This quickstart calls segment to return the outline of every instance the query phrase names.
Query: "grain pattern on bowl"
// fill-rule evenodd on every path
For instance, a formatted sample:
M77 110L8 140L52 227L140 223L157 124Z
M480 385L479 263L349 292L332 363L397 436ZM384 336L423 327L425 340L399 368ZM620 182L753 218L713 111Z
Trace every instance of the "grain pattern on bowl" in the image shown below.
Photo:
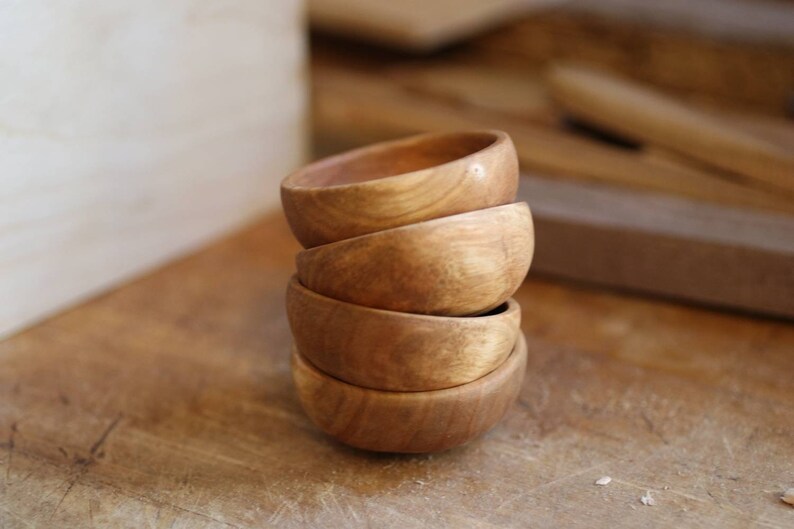
M489 430L499 421L518 395L524 376L527 360L527 348L524 336L520 335L513 351L506 361L490 374L468 384L447 389L423 392L392 392L369 389L348 384L323 373L309 362L293 347L292 372L300 400L308 416L319 428L340 441L355 447L374 451L408 453L419 453L445 450L460 445Z
M447 388L467 383L482 377L502 364L513 348L519 332L521 313L518 303L511 299L490 313L475 317L451 317L420 315L374 309L337 300L315 293L304 287L293 276L287 288L287 314L296 346L303 356L322 371L348 383L368 388L395 391L424 391Z
M309 289L332 298L370 307L402 312L456 316L482 313L493 309L503 303L516 291L528 271L534 251L534 233L530 210L525 203L516 203L457 215L387 230L302 251L296 257L299 281Z
M287 176L281 183L282 206L294 234L305 249L370 233L427 220L514 202L518 186L518 164L514 146L508 135L499 130L420 135L360 148L314 162Z

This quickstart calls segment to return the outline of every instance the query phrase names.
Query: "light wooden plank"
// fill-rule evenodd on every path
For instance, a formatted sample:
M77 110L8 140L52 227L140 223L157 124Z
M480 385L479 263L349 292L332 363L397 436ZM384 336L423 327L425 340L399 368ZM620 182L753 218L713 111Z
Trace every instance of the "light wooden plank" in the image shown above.
M299 3L288 0L265 2L238 0L221 4L202 0L179 0L165 5L155 1L108 3L95 0L73 0L56 4L33 2L3 8L0 18L0 78L4 80L0 111L0 271L0 337L195 248L249 221L278 200L277 184L282 175L301 162L304 154L304 45Z

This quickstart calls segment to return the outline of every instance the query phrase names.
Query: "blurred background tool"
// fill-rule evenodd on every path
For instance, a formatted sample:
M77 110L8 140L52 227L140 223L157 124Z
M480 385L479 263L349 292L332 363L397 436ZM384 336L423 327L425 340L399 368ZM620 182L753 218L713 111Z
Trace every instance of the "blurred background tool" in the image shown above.
M595 71L581 68L557 67L549 75L550 88L555 98L566 111L592 125L644 144L656 145L679 153L697 162L733 173L745 179L747 187L761 187L772 193L783 193L792 199L794 195L794 144L780 144L748 132L716 115L676 101L646 87Z

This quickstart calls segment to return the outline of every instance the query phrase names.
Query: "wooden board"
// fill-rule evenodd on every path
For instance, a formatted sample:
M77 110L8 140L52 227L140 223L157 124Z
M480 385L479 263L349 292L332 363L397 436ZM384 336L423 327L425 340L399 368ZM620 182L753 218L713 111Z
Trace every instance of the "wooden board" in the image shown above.
M654 193L643 193L600 184L566 182L533 175L522 178L519 196L530 204L536 227L536 255L532 271L619 288L794 319L794 216L767 214L715 205Z
M478 0L404 0L397 2L386 0L309 0L309 17L313 27L340 35L358 37L379 43L415 51L428 51L480 32L520 14L524 14L532 10L560 2L560 0L492 0L485 2Z
M297 247L281 217L273 216L220 244L0 343L0 525L5 529L57 527L255 528L268 527L388 527L415 528L612 527L787 528L794 511L778 499L782 490L794 485L794 461L791 457L794 326L532 279L518 293L531 355L520 398L501 425L485 437L457 450L426 456L374 455L339 446L317 431L301 411L289 376L289 337L283 297ZM639 498L649 490L657 505L643 506ZM602 475L613 479L605 488L593 485Z
M0 21L0 77L3 81L0 114L0 279L0 337L190 250L248 222L278 200L277 183L283 173L302 162L305 148L304 38L299 2L238 0L220 5L206 0L181 0L164 5L152 0L113 6L98 0L82 0L44 6L34 3L4 9Z

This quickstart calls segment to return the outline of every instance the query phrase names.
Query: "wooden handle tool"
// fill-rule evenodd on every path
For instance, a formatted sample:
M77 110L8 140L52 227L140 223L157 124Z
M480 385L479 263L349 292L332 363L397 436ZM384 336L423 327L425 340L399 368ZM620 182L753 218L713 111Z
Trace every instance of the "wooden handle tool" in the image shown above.
M554 97L573 115L628 137L668 148L710 165L742 175L754 181L794 193L794 154L781 146L749 133L714 115L701 111L655 91L604 73L578 67L560 66L553 69L549 77L549 83Z

